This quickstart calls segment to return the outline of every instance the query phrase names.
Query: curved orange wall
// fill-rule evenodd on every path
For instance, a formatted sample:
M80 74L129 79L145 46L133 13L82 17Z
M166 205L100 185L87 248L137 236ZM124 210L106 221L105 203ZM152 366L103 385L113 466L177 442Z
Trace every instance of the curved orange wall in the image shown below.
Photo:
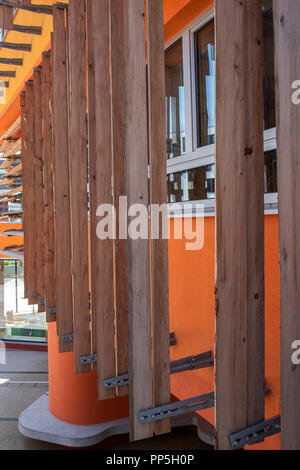
M95 424L122 418L128 416L129 410L128 397L122 397L102 402L99 401L97 395L97 381L96 372L92 372L79 375L75 374L74 353L59 353L56 329L56 322L48 325L49 368L49 401L50 411L58 418L66 422L79 425L84 425Z

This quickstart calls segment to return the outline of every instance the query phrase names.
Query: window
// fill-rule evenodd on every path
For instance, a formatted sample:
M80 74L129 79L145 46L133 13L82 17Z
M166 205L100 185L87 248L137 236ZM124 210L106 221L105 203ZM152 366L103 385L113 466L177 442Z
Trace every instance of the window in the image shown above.
M173 203L204 200L209 199L213 199L215 196L215 165L213 164L186 171L175 173L168 175L168 182L169 202Z
M215 186L215 48L214 25L214 9L212 8L205 16L192 24L177 38L173 44L169 44L165 54L166 66L166 105L167 127L167 163L169 203L173 203L193 201L205 201L208 208L214 208ZM269 206L277 203L277 172L275 99L274 56L274 41L272 0L263 0L263 71L265 148L265 192L268 196L266 200Z
M215 55L214 32L214 21L212 21L194 35L195 41L196 81L196 93L197 99L196 103L197 121L197 148L215 143Z
M184 102L184 89L183 66L183 61L182 40L179 40L176 44L166 51L165 58L166 91L166 111L167 133L167 158L170 159L186 153L185 138L185 125Z

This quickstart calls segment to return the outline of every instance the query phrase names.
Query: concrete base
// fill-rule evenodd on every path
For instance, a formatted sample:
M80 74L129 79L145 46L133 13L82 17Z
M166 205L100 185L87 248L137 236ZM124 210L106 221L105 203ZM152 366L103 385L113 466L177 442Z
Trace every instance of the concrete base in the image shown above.
M89 447L98 444L108 438L115 435L129 434L129 418L93 425L84 426L80 425L75 425L64 422L53 416L49 410L49 397L47 393L37 400L24 411L20 415L18 424L20 432L26 437L67 447L76 448ZM172 427L177 427L193 425L197 426L198 435L201 440L210 445L214 445L213 427L198 415L194 415L184 416L172 419Z

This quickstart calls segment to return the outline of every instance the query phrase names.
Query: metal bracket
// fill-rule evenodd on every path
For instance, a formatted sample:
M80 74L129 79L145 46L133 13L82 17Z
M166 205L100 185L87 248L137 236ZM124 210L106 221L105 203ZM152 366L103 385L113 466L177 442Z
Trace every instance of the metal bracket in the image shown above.
M247 445L252 445L261 442L266 438L281 432L281 418L279 415L268 420L259 423L246 429L230 435L230 439L231 445L233 449L240 449Z
M74 341L74 338L73 334L66 334L68 335L63 335L62 338L63 343L70 343Z
M185 400L176 402L171 404L160 406L156 408L151 409L139 412L138 415L138 419L140 423L147 423L165 419L189 413L192 413L196 411L211 408L213 408L215 403L214 394L213 392L208 394L199 396Z
M35 292L32 292L31 295L32 298L35 298L39 295Z
M38 305L43 306L45 305L45 300L43 299L41 299L38 301Z
M56 307L52 307L48 309L48 314L56 314Z
M93 355L82 356L80 359L80 364L82 365L86 365L93 364L97 362L97 354L91 354Z
M211 351L209 351L204 353L197 356L192 356L174 361L170 363L170 373L174 374L191 370L195 370L210 367L214 362ZM105 389L108 390L129 385L129 378L128 374L124 374L119 376L112 378L104 380L103 383Z

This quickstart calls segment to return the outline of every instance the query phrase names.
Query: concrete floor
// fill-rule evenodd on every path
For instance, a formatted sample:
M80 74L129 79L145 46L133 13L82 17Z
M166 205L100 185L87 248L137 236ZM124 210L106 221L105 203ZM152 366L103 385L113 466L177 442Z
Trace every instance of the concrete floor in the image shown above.
M47 391L48 387L47 358L47 352L40 352L13 350L6 350L6 364L0 364L0 450L62 450L63 448L59 446L29 439L19 433L17 419L20 413ZM210 450L211 448L200 441L197 436L194 428L186 429L176 429L169 435L158 437L142 442L129 444L127 436L117 436L102 443L93 449L114 450Z

